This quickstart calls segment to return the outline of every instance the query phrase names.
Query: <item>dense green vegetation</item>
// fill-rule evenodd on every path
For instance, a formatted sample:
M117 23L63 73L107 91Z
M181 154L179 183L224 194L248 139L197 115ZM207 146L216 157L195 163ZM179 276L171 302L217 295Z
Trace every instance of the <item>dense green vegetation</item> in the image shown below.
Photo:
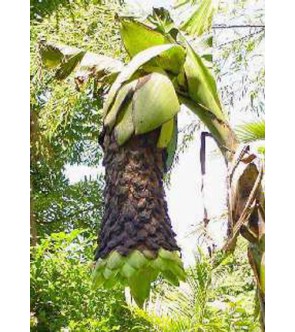
M138 331L149 331L148 323L144 324L140 318L133 318L126 306L123 290L113 289L109 291L102 289L92 290L91 270L92 266L94 237L85 236L85 230L76 230L68 234L64 233L54 233L49 237L44 238L36 247L32 248L31 279L31 321L32 331L127 331L131 330Z
M49 237L42 239L41 243L31 249L31 331L38 331L164 331L195 331L199 328L203 331L259 331L259 324L257 318L257 307L255 310L255 288L251 271L248 264L245 251L246 243L242 241L239 245L235 255L226 257L218 252L210 259L202 253L195 266L188 270L189 275L187 284L178 289L160 280L153 288L150 300L144 310L138 308L133 302L126 303L124 292L120 289L106 290L102 288L92 290L91 270L95 237L85 236L85 230L76 230L69 233L54 233Z
M31 189L32 193L31 198L32 211L31 222L33 229L33 233L42 238L44 234L49 234L54 231L71 230L75 228L83 227L92 228L92 233L97 231L101 213L101 192L103 184L101 178L93 179L77 184L70 184L64 173L65 167L71 165L97 166L100 162L102 153L99 147L98 138L101 122L100 110L102 101L96 95L97 91L88 86L78 94L74 82L56 82L53 78L53 73L42 71L38 51L38 41L45 38L62 44L69 43L73 46L84 45L90 51L102 52L117 57L122 56L121 45L118 40L118 30L113 19L114 12L118 5L116 1L108 1L107 5L100 4L96 1L32 1L31 6Z

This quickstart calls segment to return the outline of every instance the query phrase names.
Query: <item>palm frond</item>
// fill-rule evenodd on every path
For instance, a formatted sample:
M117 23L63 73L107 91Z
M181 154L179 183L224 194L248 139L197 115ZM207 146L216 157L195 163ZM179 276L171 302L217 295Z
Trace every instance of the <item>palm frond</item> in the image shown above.
M241 141L246 143L250 142L254 142L265 139L265 120L263 119L264 120L259 120L245 123L241 125L238 126L235 131L237 135Z
M183 22L180 28L184 31L193 36L200 36L205 33L209 31L210 31L212 23L213 14L216 9L216 2L211 0L202 0L200 4L197 8L187 20Z

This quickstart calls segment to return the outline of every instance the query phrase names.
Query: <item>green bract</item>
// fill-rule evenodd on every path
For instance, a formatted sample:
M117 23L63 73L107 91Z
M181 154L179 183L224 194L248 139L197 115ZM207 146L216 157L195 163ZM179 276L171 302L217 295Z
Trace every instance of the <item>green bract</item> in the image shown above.
M132 109L132 103L130 102L125 105L124 105L122 110L120 113L117 124L114 130L115 136L118 143L120 145L124 144L132 135L134 132L134 127Z
M137 54L124 68L120 73L112 86L110 90L104 106L104 116L108 113L122 85L126 82L132 78L132 77L144 64L151 63L150 61L153 60L152 64L155 65L160 58L162 62L167 64L174 63L177 61L181 61L183 63L185 59L185 52L183 48L179 45L175 44L166 44L163 45L151 47ZM178 68L178 72L181 67L179 63ZM162 66L160 63L159 65L160 69Z
M125 103L126 105L128 97L131 98L134 92L134 89L137 83L137 80L134 80L129 83L124 84L118 93L113 105L110 110L106 116L104 121L104 125L112 129L116 122L117 116L120 109L123 105Z
M106 116L103 124L110 129L114 128L115 136L119 145L123 144L131 137L133 133L137 134L144 134L153 130L163 125L161 131L158 144L158 148L165 148L169 143L173 134L174 122L173 118L180 109L180 104L172 83L166 74L155 72L134 80L129 83L124 84L119 91L109 112ZM148 106L145 101L149 100Z
M135 250L126 257L121 255L116 251L112 251L106 258L97 260L93 273L93 286L94 288L102 286L108 288L112 287L116 284L130 287L130 291L138 306L142 306L149 295L151 284L158 276L160 274L172 284L178 286L180 281L185 281L185 274L180 256L178 251L171 252L161 248L159 251L157 256L155 258L149 251L140 252L139 250Z
M154 46L168 44L175 42L169 35L164 35L160 32L156 31L144 24L130 20L122 19L121 22L121 34L124 45L128 53L132 57L141 52L145 50ZM150 61L152 65L157 66L174 74L178 74L180 69L184 62L184 57L182 53L178 51L174 51L166 54Z
M175 118L172 118L172 119L166 122L162 125L160 134L159 139L157 145L158 148L164 148L168 146L171 141L172 140L175 127Z
M157 73L153 73L142 79L142 85L140 88L141 80L139 80L138 89L136 89L132 102L133 104L133 116L136 134L144 134L157 128L164 123L173 118L174 115L179 111L180 107L173 85L167 76ZM147 104L147 99L150 102Z

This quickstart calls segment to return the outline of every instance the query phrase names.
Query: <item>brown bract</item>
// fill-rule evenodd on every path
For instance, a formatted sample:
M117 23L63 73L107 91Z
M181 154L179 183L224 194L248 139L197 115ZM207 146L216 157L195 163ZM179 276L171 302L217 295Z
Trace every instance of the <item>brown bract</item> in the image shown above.
M103 141L104 155L103 163L106 171L105 176L106 183L104 196L105 200L105 208L100 235L98 241L99 246L96 252L95 259L106 257L112 250L116 250L121 254L125 256L135 249L141 251L148 250L156 256L160 247L173 252L178 249L168 213L163 184L163 171L164 159L162 150L157 148L157 142L159 135L159 129L146 134L135 136L125 144L119 147L113 134L105 133Z

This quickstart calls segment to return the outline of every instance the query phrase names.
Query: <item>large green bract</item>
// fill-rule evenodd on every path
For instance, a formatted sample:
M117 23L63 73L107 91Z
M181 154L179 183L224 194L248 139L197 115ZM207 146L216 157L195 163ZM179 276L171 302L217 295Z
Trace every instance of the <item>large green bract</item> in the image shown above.
M182 47L178 45L174 44L165 44L167 45L154 46L137 54L121 72L112 86L108 95L104 108L104 114L107 114L111 106L114 101L115 97L124 83L131 79L134 74L144 65L153 60L153 65L158 64L160 60L168 65L169 63L180 60L184 61L185 57L185 53Z
M104 122L105 126L111 129L115 126L115 132L117 137L121 138L117 140L120 145L126 142L126 137L130 137L133 132L136 134L143 134L151 131L157 128L174 117L180 108L177 96L172 83L166 75L155 72L141 77L123 85L116 97L110 110L106 115ZM161 143L162 148L166 147L170 140L165 139L165 143ZM163 134L167 126L162 130ZM145 101L149 100L148 106Z
M170 80L164 75L158 73L154 73L147 76L147 80L140 89L136 89L132 102L133 106L133 115L135 130L135 134L144 134L157 128L164 123L173 118L174 115L179 111L180 107L176 93ZM137 84L141 85L141 79ZM147 99L149 101L148 106L146 103Z
M151 284L160 274L167 279L171 284L178 286L180 281L185 281L185 274L183 269L183 265L178 252L172 252L162 249L160 249L156 258L150 252L142 252L135 250L126 257L121 255L116 251L111 252L105 259L99 259L97 260L93 274L93 286L96 287L103 286L107 288L111 288L118 282L123 286L129 286L132 294L136 302L141 307L149 294Z

